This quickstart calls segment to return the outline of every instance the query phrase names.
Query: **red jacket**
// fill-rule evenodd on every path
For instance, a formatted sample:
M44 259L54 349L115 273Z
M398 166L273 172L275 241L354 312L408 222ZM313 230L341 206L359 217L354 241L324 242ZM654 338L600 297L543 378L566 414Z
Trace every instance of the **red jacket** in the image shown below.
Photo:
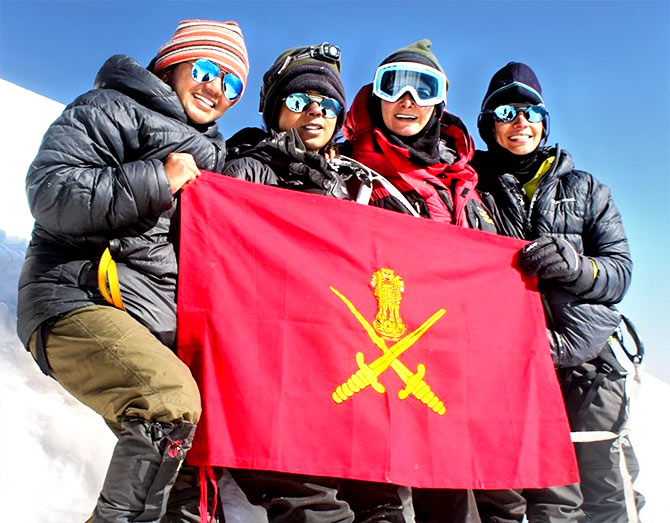
M409 150L391 143L379 128L373 126L367 109L367 105L371 90L371 84L363 87L359 92L346 116L343 131L345 137L352 146L352 157L385 177L407 197L413 192L415 197L407 198L416 202L416 194L424 201L430 217L435 220L466 227L482 228L468 219L466 209L470 201L482 204L475 189L478 178L477 173L469 164L474 154L474 145L472 139L464 125L458 118L444 111L441 118L441 137L449 148L457 152L457 160L451 164L439 163L427 166L419 166L410 159ZM384 206L382 200L388 197L388 192L381 187L374 187L370 203Z

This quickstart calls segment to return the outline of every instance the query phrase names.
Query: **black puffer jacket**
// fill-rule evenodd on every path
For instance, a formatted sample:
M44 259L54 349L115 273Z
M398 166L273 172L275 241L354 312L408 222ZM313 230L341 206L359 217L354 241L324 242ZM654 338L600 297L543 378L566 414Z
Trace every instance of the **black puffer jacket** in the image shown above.
M189 125L181 102L169 86L129 57L117 55L110 58L98 73L93 90L76 99L49 128L27 175L26 189L35 224L19 284L18 334L26 346L32 333L43 321L91 304L107 304L96 287L97 265L102 253L108 246L118 267L120 288L126 310L144 324L166 345L171 346L175 339L177 260L170 232L171 217L176 209L177 199L173 197L163 163L170 152L191 153L200 169L221 172L225 158L225 144L215 124L200 128Z
M267 132L258 128L245 128L232 136L228 142L229 148L228 160L224 168L224 174L236 178L258 183L345 199L349 199L344 183L320 153L307 151L295 129L279 133L273 131Z
M526 200L521 184L513 174L496 172L495 159L487 152L477 151L473 164L480 175L480 190L490 193L496 202L502 231L505 235L532 240L544 235L560 236L569 241L578 252L591 258L598 266L598 274L590 289L578 295L572 293L569 285L549 280L540 282L549 326L552 330L552 345L555 363L562 367L574 366L596 357L619 322L620 316L612 306L623 298L631 280L632 262L620 215L612 199L610 190L587 172L576 170L570 154L557 146L542 151L543 156L556 156L551 169L542 178L530 201Z

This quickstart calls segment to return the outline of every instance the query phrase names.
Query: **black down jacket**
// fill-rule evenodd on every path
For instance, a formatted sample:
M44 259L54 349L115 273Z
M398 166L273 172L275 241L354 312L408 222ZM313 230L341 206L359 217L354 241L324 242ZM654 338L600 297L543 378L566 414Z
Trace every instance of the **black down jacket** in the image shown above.
M26 188L30 207L35 223L19 283L18 334L26 346L33 331L43 322L72 310L93 304L106 304L97 287L97 265L102 252L109 247L118 269L120 288L125 309L154 333L164 344L171 346L175 340L177 261L170 225L178 201L172 194L163 163L170 152L191 153L200 169L221 172L225 158L225 144L215 124L199 128L189 125L180 100L168 85L129 57L118 55L110 58L98 73L93 90L76 99L49 128L27 175Z
M521 184L513 174L496 172L495 164L489 152L477 151L473 164L480 174L480 190L491 194L497 205L501 230L505 235L532 240L544 235L560 236L569 241L578 252L592 259L598 267L598 274L590 289L578 295L571 291L568 284L546 280L539 283L543 295L555 363L560 367L576 366L597 356L620 321L620 315L612 305L622 299L630 284L632 265L628 242L623 227L621 217L612 199L610 190L587 172L576 170L570 154L556 146L542 151L543 156L556 156L552 168L542 178L530 201L526 201Z
M300 191L331 196L342 199L349 199L344 183L322 155L316 152L307 151L295 129L277 133L273 131L267 132L258 128L244 128L234 135L228 140L229 154L224 169L224 174L238 179Z

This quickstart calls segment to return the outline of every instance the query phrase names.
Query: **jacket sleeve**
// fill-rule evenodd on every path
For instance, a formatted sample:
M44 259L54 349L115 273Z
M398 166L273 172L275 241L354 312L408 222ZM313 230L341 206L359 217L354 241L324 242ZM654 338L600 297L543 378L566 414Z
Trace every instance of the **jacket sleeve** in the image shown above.
M67 108L48 130L27 175L26 188L30 208L35 220L49 232L79 235L105 232L131 224L146 216L158 216L172 206L172 195L163 164L159 159L126 161L127 151L136 146L141 121L123 106L103 107L87 104L75 104Z
M262 184L276 186L278 185L278 178L274 171L268 166L257 159L249 157L242 157L227 162L224 167L223 174L235 178Z
M591 259L597 268L597 274L590 289L579 295L581 299L597 303L611 304L620 302L627 290L631 282L632 262L628 243L624 230L620 214L612 198L610 189L592 178L592 189L586 203L585 212L586 216L582 238L584 255Z
M596 358L621 321L620 313L612 306L585 301L571 293L562 291L554 287L548 286L542 289L550 343L554 362L557 367L572 367Z

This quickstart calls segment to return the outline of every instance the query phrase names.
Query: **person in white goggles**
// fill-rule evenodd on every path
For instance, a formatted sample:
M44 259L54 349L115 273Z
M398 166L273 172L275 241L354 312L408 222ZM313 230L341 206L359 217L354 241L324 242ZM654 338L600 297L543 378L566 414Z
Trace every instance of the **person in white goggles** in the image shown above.
M376 71L373 83L365 86L358 93L345 119L343 133L347 142L339 148L340 154L352 157L391 183L373 183L369 204L459 226L495 232L495 227L476 190L477 174L469 164L474 152L472 139L460 119L445 110L448 79L431 49L431 42L424 39L396 51L384 59ZM403 486L358 482L343 490L343 497L350 505L358 517L363 514L377 517L364 521L404 522L405 507L401 500L411 498L416 521L424 523L433 521L466 522L475 523L479 521L472 491L449 489L413 489ZM360 184L353 176L349 181L348 193L352 195L359 194ZM401 192L409 206L400 205L396 192Z

